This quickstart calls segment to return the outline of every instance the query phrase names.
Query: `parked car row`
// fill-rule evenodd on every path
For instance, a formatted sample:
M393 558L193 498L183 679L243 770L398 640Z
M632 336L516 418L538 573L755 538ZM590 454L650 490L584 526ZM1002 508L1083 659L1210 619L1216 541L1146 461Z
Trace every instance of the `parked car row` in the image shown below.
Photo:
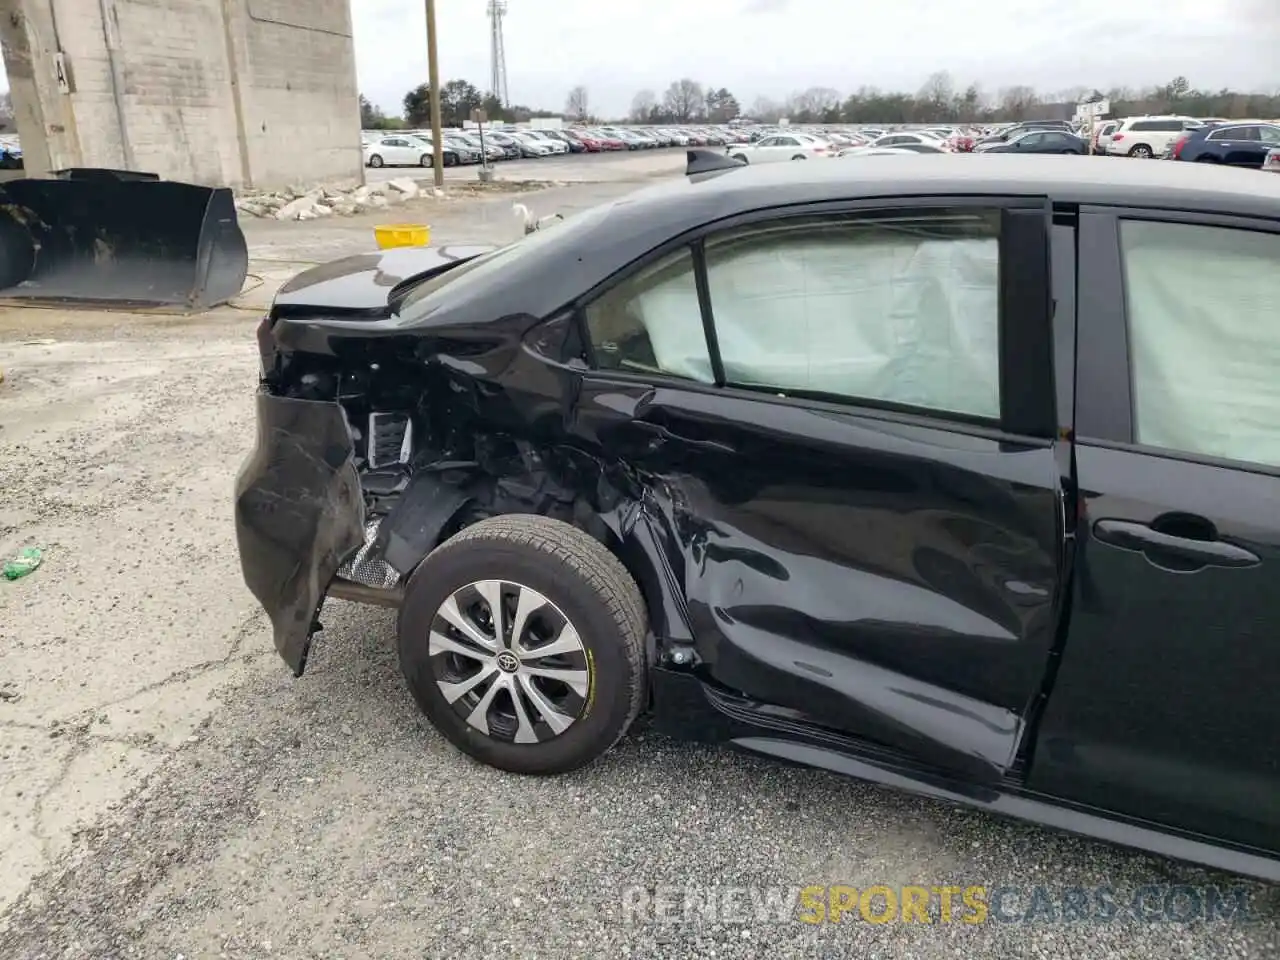
M1098 154L1139 158L1158 158L1263 168L1270 150L1280 149L1280 122L1230 121L1179 116L1143 116L1103 121L1090 130L1067 120L1033 120L1001 125L783 125L572 126L544 131L497 126L485 128L482 145L479 131L450 129L442 133L445 166L578 154L680 147L716 147L747 163L874 155L965 152L1047 154ZM398 165L430 166L434 158L430 131L413 130L364 135L364 162L371 167Z
M1145 159L1158 158L1264 169L1272 152L1280 149L1280 121L1229 120L1171 115L1136 117L1108 120L1097 126L1094 135L1093 152L1106 155Z

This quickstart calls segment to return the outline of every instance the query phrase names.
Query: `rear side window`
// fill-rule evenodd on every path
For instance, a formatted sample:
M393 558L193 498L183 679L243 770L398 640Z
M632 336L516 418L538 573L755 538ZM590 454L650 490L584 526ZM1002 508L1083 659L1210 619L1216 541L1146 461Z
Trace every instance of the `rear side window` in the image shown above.
M707 279L717 339L727 384L888 404L989 419L999 418L999 212L973 209L916 211L877 218L793 219L748 227L709 239L706 245Z
M1141 444L1185 453L1280 467L1280 291L1280 235L1258 231L1188 224L1127 220L1121 222L1121 240L1132 368L1135 440Z
M702 321L691 250L683 247L644 269L606 292L585 308L586 323L597 368L669 375L712 384L714 379Z

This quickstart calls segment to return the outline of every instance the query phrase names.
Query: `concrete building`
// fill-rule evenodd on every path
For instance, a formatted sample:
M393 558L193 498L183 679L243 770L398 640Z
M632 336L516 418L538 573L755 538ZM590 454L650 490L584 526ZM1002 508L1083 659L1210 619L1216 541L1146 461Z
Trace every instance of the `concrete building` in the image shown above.
M270 189L289 184L362 177L359 112L349 0L0 0L0 39L26 166L31 173L78 166L134 169L205 184Z

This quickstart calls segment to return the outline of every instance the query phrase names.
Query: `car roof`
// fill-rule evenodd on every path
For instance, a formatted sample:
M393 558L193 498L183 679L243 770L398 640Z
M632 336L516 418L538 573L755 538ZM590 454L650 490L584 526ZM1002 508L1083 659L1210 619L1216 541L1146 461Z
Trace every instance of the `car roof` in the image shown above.
M760 208L787 204L884 197L943 195L1046 196L1058 202L1167 207L1280 218L1280 178L1265 179L1255 171L1174 163L1114 164L1087 157L961 154L942 157L920 155L885 164L850 166L820 162L801 165L762 165L739 168L696 182L686 179L645 188L617 205L643 203L646 216L656 219L669 218L673 227L693 228L708 220L744 213Z
M569 218L524 255L506 261L502 275L489 278L480 290L469 284L465 297L445 284L433 298L435 305L403 320L410 326L454 321L460 316L508 317L518 313L544 318L590 291L624 267L689 232L743 214L780 207L862 199L919 198L925 207L933 197L1043 197L1061 203L1104 204L1261 217L1280 220L1280 177L1233 167L1173 162L1110 162L1093 157L910 153L884 158L866 157L857 162L813 161L798 163L744 165L653 185Z

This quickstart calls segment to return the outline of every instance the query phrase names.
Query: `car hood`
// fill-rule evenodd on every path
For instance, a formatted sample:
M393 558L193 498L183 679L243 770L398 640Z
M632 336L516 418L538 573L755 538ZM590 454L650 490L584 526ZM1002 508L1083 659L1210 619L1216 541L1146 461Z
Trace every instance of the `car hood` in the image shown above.
M402 247L351 256L305 270L286 283L275 296L274 306L276 311L296 312L300 310L315 309L330 312L350 312L385 314L392 292L405 281L422 279L469 259L497 249L494 244L463 244L435 247Z

